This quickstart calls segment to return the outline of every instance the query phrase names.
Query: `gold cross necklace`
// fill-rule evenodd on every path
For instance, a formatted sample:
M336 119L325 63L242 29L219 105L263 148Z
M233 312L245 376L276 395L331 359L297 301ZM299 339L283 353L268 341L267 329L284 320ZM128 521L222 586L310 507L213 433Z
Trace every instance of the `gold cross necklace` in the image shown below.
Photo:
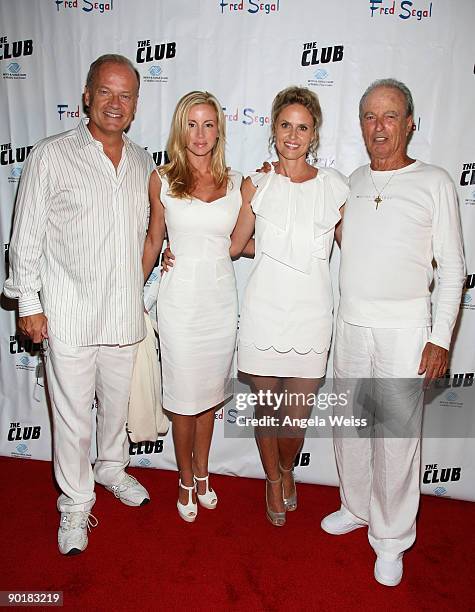
M376 205L376 211L378 208L379 204L383 201L382 194L384 190L389 184L392 179L395 175L396 171L393 172L385 184L382 189L378 190L375 183L372 171L370 166L369 168L369 172L374 188L377 193L376 198L375 196L374 201Z

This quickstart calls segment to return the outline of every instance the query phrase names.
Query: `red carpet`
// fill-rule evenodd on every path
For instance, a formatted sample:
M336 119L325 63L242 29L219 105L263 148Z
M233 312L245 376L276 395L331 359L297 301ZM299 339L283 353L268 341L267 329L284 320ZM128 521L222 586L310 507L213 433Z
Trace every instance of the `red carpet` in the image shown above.
M62 557L57 550L56 539L59 516L55 508L56 496L50 463L0 458L2 474L2 563L0 590L64 590L64 608L70 610L263 610L267 611L308 610L474 610L473 555L475 542L474 517L475 505L469 502L422 497L416 545L405 556L403 583L395 588L380 586L373 578L374 556L363 529L339 537L327 535L318 527L321 517L338 507L337 488L299 484L299 510L289 515L285 528L274 528L264 518L264 482L249 479L215 476L212 481L219 496L219 506L214 512L201 509L195 524L186 524L178 516L176 510L177 478L175 473L155 470L130 470L149 490L153 502L142 508L127 508L101 487L97 487L97 500L93 511L100 523L90 534L88 550L76 557Z

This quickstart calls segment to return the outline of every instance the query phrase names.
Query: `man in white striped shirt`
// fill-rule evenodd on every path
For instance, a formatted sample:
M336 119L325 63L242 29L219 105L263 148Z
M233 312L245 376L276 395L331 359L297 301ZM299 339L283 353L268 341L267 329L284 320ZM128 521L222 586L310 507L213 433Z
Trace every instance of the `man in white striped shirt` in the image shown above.
M103 485L126 505L141 506L149 501L148 491L124 471L129 459L126 423L130 382L138 343L144 336L142 254L148 219L148 179L155 164L149 154L130 140L124 133L133 119L138 99L139 75L130 61L121 55L104 55L90 66L84 93L89 118L70 131L44 139L34 147L25 165L18 195L10 251L10 273L3 292L19 301L19 329L34 341L47 343L46 366L53 418L55 475L62 492L58 500L58 510L62 513L57 543L62 554L80 553L87 547L87 528L96 521L90 512L95 501L94 480ZM91 435L91 407L95 394L97 398L97 458L93 472L89 458Z

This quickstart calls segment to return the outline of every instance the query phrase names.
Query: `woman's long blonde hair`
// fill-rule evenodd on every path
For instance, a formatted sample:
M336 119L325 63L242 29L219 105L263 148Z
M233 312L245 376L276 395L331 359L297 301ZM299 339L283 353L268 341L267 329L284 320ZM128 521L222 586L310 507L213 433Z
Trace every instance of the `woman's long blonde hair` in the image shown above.
M215 183L218 188L223 186L228 180L228 172L225 162L225 118L222 108L215 96L205 91L192 91L182 97L179 101L174 112L167 147L167 151L170 162L160 168L160 174L166 176L169 186L169 195L181 199L190 198L194 187L194 177L187 157L186 148L189 110L197 104L208 104L215 109L217 116L218 139L212 151L211 170Z

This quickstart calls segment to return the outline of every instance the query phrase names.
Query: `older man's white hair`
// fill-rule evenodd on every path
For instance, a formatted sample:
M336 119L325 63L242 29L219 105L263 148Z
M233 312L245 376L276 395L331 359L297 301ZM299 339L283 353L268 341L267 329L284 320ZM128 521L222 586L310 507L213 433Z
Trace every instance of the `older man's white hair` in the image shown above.
M363 114L363 106L368 96L376 89L381 87L392 88L398 90L404 95L406 102L406 116L412 116L414 113L414 105L412 95L408 87L404 83L392 78L386 78L374 81L366 90L361 98L359 105L359 116L361 121Z

